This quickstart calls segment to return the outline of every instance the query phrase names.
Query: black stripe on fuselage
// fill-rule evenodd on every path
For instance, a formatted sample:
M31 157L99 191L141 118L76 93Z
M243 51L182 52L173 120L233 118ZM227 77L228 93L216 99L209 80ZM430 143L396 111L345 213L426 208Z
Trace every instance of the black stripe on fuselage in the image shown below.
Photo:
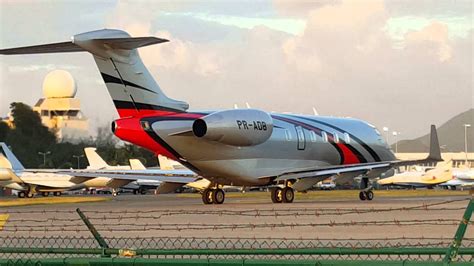
M324 125L332 128L341 132L341 133L345 133L349 134L349 136L357 142L373 157L376 162L380 162L381 160L377 153L367 144L363 141L357 137L352 134L349 133L338 127L325 122L320 121L312 118L302 117L295 116L298 118L310 121Z
M288 123L289 123L295 126L300 126L308 130L310 130L314 132L320 136L322 136L322 130L312 125L292 119L286 117L282 117L277 115L272 115L272 118ZM333 141L332 141L334 138L331 133L327 133L331 140L328 142L336 149L340 156L340 163L338 164L343 164L345 158L343 152L337 144ZM366 162L365 158L364 159Z
M183 165L189 169L199 174L202 172L196 167L187 161L183 160L181 155L175 150L166 142L160 137L151 129L152 130L144 130L149 136L157 142L164 148L168 151ZM147 121L151 126L154 122L165 121L174 121L178 120L183 121L192 121L196 119L197 118L175 117L149 117L145 118L142 118L141 121Z
M351 152L355 154L358 159L360 163L367 163L367 161L365 157L353 146L344 142L343 140L342 142L350 151L351 149Z
M130 109L149 110L166 111L179 113L183 113L186 111L179 110L172 108L161 106L151 104L147 104L136 102L127 101L113 100L114 104L117 109Z
M147 91L152 93L157 94L155 91L149 89L139 85L125 80L121 80L121 79L101 72L102 77L105 83L113 83L122 85L129 86L139 89Z

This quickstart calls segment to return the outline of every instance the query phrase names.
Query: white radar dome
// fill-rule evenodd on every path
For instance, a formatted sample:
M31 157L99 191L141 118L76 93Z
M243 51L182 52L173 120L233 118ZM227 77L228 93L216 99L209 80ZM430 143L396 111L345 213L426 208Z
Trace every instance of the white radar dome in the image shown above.
M47 74L43 82L43 93L45 98L74 98L77 90L75 81L72 75L68 71L62 70L55 70Z

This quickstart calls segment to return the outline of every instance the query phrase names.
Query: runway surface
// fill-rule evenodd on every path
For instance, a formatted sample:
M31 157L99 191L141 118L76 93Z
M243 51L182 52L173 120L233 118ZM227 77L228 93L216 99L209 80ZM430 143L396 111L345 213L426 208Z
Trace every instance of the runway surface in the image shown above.
M272 204L266 191L241 196L237 192L227 194L226 202L221 205L203 205L198 195L181 194L157 195L120 195L109 201L89 203L73 203L2 208L0 214L9 214L9 218L0 234L0 237L10 236L41 237L60 236L91 237L90 233L75 211L79 207L104 237L126 238L145 237L163 237L260 238L325 239L415 239L444 238L449 239L453 237L463 214L469 198L467 194L456 194L445 196L419 197L377 197L372 201L362 201L349 197L335 197L308 199L305 195L297 196L293 204ZM474 238L474 230L471 224L466 233L466 238Z

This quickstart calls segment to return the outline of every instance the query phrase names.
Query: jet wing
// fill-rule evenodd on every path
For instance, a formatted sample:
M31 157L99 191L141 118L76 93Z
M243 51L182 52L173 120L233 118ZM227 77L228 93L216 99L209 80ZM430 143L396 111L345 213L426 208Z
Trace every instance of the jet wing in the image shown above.
M39 173L43 172L61 174L77 177L88 178L106 177L109 178L134 181L140 179L145 179L166 182L181 183L185 184L196 181L200 176L189 170L157 170L153 169L141 170L109 170L101 169L97 170L89 169L80 170L70 169L60 169L54 170L37 169L35 170L27 170L30 172Z

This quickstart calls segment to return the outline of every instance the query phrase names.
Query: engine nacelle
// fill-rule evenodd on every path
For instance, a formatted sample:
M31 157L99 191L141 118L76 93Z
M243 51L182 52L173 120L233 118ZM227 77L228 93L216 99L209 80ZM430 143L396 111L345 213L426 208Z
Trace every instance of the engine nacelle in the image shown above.
M215 112L194 121L192 129L194 134L196 137L225 144L236 146L251 146L260 144L268 140L272 133L273 129L273 119L268 113L260 110L252 109L238 109L234 110L228 110Z

